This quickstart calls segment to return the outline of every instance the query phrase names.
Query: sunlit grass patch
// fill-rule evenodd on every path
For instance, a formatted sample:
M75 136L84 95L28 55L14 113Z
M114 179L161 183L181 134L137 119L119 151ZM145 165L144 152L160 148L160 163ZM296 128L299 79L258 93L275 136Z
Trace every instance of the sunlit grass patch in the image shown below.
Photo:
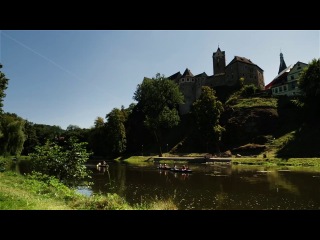
M277 108L277 101L279 101L275 98L261 98L257 97L255 98L239 98L234 105L231 106L234 108L244 108L261 107L266 107Z

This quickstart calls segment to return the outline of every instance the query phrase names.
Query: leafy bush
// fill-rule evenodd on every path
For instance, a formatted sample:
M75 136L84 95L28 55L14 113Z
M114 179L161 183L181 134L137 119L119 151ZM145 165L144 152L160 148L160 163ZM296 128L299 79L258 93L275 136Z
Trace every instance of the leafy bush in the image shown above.
M242 97L242 98L246 98L251 97L256 93L257 89L257 87L255 85L251 84L250 85L246 85L244 86L238 91L232 94L226 102L227 105L232 105L236 104L238 99Z
M240 91L240 96L243 97L251 97L256 92L257 88L255 85L251 84L249 85L245 85Z
M87 143L77 143L75 138L70 138L67 143L64 147L60 146L55 143L48 141L45 145L41 146L37 146L34 153L30 154L32 163L32 170L51 176L54 176L64 183L68 185L79 185L81 181L90 176L84 164L89 158L91 154L86 151L86 147Z

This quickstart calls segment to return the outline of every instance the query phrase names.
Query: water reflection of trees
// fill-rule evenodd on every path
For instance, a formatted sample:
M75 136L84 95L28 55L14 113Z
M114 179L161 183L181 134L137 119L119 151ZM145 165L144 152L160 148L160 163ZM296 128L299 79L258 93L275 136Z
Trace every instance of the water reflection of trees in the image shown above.
M118 191L117 193L121 196L125 196L126 186L126 165L119 165L117 168L116 182L118 186Z
M296 186L292 184L292 182L285 178L285 175L281 174L280 175L278 171L272 171L267 173L267 179L270 184L270 189L273 190L279 191L279 189L284 189L292 193L294 193L298 195L300 194L299 190Z
M242 167L234 166L233 173L233 174L236 173L242 176L241 179L243 180L254 184L259 182L263 182L267 181L269 184L269 189L272 190L279 192L279 189L287 190L288 191L295 194L300 194L299 189L285 176L287 175L280 172L279 172L277 167L262 166Z
M130 202L134 203L158 199L172 199L180 209L305 209L315 208L310 204L318 205L320 193L314 184L320 182L310 173L296 171L288 172L289 169L283 169L278 167L256 166L226 166L220 165L208 166L204 165L190 166L194 173L190 174L177 173L167 170L157 170L155 166L144 167L140 167L118 164L110 164L110 180L107 173L98 173L96 180L100 186L101 190L102 178L105 186L102 192L114 192L126 198ZM98 192L99 188L97 186L94 192Z

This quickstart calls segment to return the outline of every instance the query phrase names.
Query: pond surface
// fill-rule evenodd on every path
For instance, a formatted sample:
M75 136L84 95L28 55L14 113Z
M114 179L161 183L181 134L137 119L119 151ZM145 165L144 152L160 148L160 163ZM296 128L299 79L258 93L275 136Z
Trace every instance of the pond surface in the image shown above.
M139 203L162 199L166 200L171 199L179 209L219 209L223 210L280 209L320 209L320 168L294 167L275 167L240 165L204 164L188 165L194 172L190 174L176 173L166 170L157 170L157 164L153 163L145 166L137 166L128 164L114 163L109 163L109 168L100 170L96 169L95 165L88 165L92 173L92 180L95 184L89 189L81 189L80 192L89 195L93 193L116 193L123 197L131 204Z

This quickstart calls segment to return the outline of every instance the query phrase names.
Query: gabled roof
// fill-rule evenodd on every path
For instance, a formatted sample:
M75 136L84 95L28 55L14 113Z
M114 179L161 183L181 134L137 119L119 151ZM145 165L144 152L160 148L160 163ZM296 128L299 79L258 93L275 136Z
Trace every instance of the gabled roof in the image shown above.
M278 74L274 79L277 79L278 78L285 73L291 72L290 71L293 67L293 65L289 65L289 66Z
M249 64L255 65L255 64L251 62L251 60L244 57L236 56L234 58L229 64L231 64L237 61L243 62Z
M168 79L173 80L177 79L177 78L181 77L181 75L180 71L168 77Z
M232 64L236 62L241 62L256 66L257 67L262 71L264 70L262 69L258 66L259 65L254 64L251 60L244 57L236 56L235 56L233 60L225 67L227 67Z
M195 77L207 77L208 75L204 72L203 73L193 76Z
M299 61L292 66L293 69L296 65L301 64L308 66L307 65L309 64L305 63Z
M288 74L293 67L293 65L289 65L289 66L278 74L270 83L265 86L265 88L266 90L281 82L286 80L288 78L286 78Z
M194 76L188 68L187 67L185 71L182 76L183 77L193 77Z

